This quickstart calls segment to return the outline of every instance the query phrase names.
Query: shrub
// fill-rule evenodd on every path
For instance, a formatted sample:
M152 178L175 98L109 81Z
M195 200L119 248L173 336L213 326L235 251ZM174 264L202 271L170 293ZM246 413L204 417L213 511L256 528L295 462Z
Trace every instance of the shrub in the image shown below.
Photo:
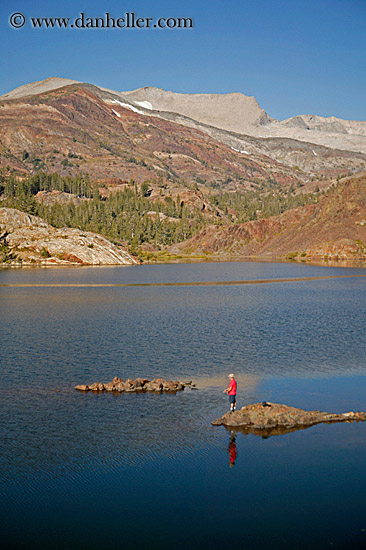
M41 250L41 256L45 258L49 258L50 257L50 253L48 251L44 246Z

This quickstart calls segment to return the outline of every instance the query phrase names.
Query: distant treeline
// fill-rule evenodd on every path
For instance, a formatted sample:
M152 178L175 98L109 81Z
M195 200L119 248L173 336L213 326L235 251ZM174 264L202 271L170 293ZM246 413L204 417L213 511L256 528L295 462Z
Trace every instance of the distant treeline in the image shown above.
M150 185L146 182L138 186L133 181L122 191L114 192L106 197L101 197L99 192L100 184L91 181L89 175L61 176L56 173L50 174L40 172L26 177L6 176L0 173L0 196L2 205L15 208L39 216L55 227L73 227L102 234L114 242L126 242L134 248L146 242L161 246L169 245L189 238L207 223L238 223L279 214L289 209L316 201L319 193L309 194L298 193L295 188L285 189L238 192L217 192L206 197L214 207L220 210L225 215L214 220L197 209L184 205L179 196L174 200L168 196L155 201L149 200ZM77 204L73 201L59 201L51 205L44 201L39 201L35 197L39 191L52 191L53 189L83 199Z

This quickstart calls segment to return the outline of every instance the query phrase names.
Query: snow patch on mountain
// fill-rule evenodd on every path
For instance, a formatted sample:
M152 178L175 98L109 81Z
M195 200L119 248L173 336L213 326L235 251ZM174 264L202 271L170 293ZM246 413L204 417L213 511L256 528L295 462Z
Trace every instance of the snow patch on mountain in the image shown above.
M153 108L152 104L148 101L135 101L134 103L146 109L152 110Z
M131 105L130 104L124 103L118 100L109 100L107 101L108 103L117 104L121 106L121 107L129 109L136 113L144 115L145 113L142 111Z

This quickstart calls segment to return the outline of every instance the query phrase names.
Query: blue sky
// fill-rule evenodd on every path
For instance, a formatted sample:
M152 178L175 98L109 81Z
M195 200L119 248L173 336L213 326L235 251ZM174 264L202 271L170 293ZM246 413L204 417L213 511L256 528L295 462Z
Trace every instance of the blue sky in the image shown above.
M0 61L0 94L24 84L56 75L95 84L121 91L146 86L154 86L183 93L226 93L235 91L255 96L261 106L273 117L281 119L307 113L366 121L366 0L292 0L166 1L124 0L87 1L2 0L0 10L0 30L2 54ZM113 18L124 17L125 12L135 12L137 17L192 17L194 29L32 29L29 17L78 17L81 11L88 17L101 17L108 11ZM23 13L28 21L22 29L13 29L9 23L9 16L15 12Z

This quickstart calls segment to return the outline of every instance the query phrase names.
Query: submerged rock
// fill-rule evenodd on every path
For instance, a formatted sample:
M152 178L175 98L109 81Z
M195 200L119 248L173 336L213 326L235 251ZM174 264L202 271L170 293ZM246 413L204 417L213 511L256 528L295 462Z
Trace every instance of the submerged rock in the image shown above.
M151 381L145 378L129 379L125 381L118 377L114 377L111 382L104 384L98 382L88 385L78 385L73 389L80 391L91 391L98 392L103 391L130 392L156 392L160 393L165 392L171 392L182 391L186 387L192 387L192 381L184 382L165 380L161 378L157 378Z
M281 404L265 402L261 403L253 404L248 405L233 413L229 412L211 423L217 426L222 425L232 428L237 428L246 433L252 433L264 437L272 435L279 435L300 429L304 429L319 423L350 422L355 421L366 421L366 412L347 412L342 414L322 412L317 410L307 411Z

